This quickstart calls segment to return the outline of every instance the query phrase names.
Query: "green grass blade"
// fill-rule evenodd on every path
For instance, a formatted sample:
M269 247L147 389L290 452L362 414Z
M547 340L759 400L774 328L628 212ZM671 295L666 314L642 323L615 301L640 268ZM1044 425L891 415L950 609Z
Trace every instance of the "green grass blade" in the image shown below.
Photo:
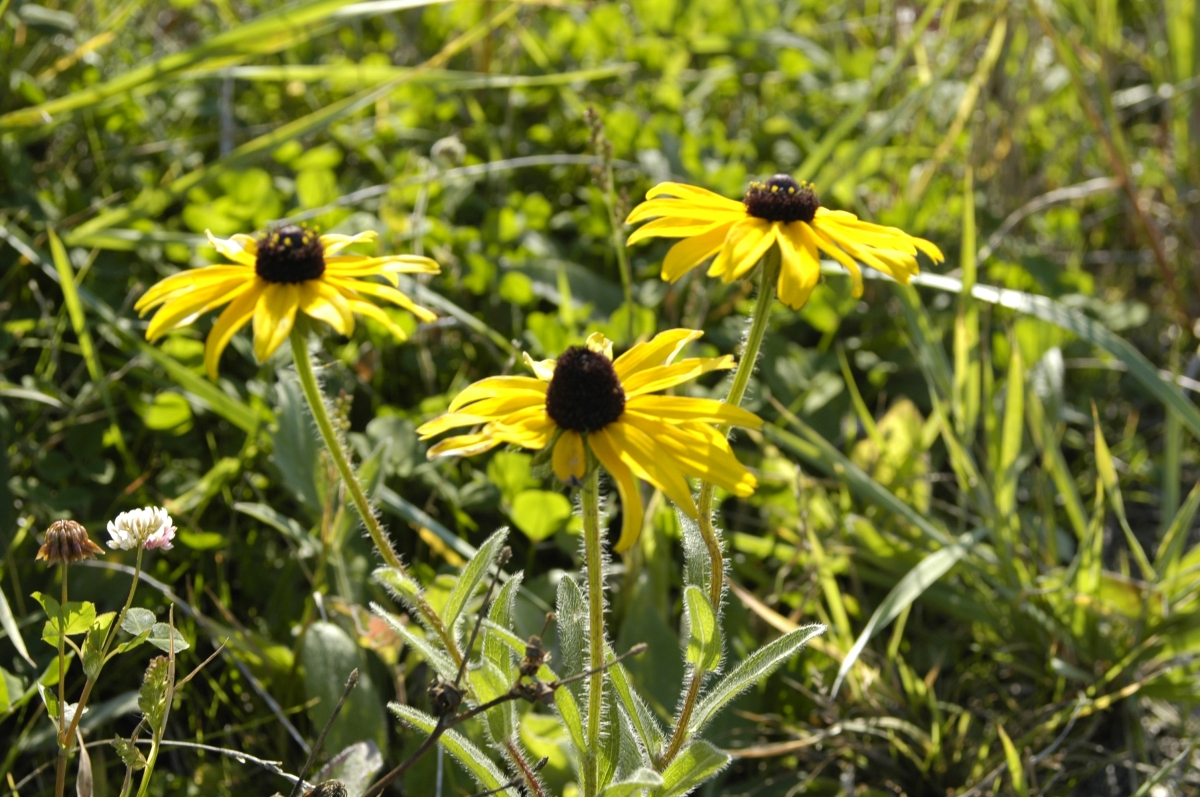
M979 310L970 290L976 284L976 229L973 172L969 166L964 175L963 194L964 200L961 268L964 290L959 296L959 303L954 332L954 385L952 409L957 437L968 443L974 438L979 416L982 364L979 356L980 334Z
M1043 405L1035 390L1027 390L1026 403L1031 435L1043 456L1043 466L1050 474L1058 491L1058 495L1062 497L1064 509L1078 540L1082 541L1086 537L1089 520L1084 506L1066 460L1057 441L1057 435L1054 424L1046 417Z
M1012 345L1005 397L1005 407L1001 431L1001 441L999 463L996 476L995 500L999 526L1007 528L1010 519L1015 522L1016 495L1018 475L1016 465L1023 439L1024 419L1025 373L1019 346Z
M812 464L830 476L844 481L856 495L908 521L930 540L942 545L950 545L954 542L944 531L936 527L925 517L895 496L842 454L818 433L772 398L772 403L790 425L800 433L801 437L774 426L767 426L764 430L767 435L781 445Z
M1115 468L1110 450L1104 437L1099 421L1096 407L1093 402L1092 409L1094 422L1095 454L1098 474L1103 483L1110 503L1117 516L1129 546L1146 580L1152 582L1156 579L1154 570L1128 522Z
M1175 514L1161 540L1155 559L1155 567L1168 573L1174 572L1183 553L1183 549L1200 505L1200 482L1197 482L1189 494L1185 502Z
M1029 791L1026 783L1021 759L1018 751L1001 724L996 726L1002 743L1009 771L1014 792L1020 797L1028 797Z
M981 528L962 536L954 543L928 555L901 579L878 606L842 662L830 695L836 696L844 679L860 656L866 645L874 635L881 631L912 604L915 600L959 562L975 544L987 534L987 529Z
M211 37L196 47L158 59L99 85L0 116L0 130L34 126L49 123L61 115L95 105L109 98L128 93L150 82L213 58L242 54L277 52L304 40L316 30L315 26L325 21L332 11L348 4L352 0L311 0L291 7L270 12Z

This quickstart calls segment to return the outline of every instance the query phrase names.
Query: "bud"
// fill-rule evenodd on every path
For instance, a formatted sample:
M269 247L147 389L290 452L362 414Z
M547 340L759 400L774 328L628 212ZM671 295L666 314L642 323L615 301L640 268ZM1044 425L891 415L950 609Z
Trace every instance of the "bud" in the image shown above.
M45 532L45 539L36 556L36 560L45 560L50 564L68 564L85 559L94 559L97 553L103 554L103 550L90 540L85 528L74 520L57 520Z

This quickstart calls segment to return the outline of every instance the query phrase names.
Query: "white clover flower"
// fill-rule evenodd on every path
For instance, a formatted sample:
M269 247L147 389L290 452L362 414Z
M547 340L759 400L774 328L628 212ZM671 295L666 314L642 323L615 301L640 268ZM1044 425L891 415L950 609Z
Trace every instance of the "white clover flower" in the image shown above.
M163 507L146 507L124 512L108 523L107 528L112 539L107 542L108 547L115 549L130 550L141 547L149 550L159 548L170 551L176 530L170 515Z

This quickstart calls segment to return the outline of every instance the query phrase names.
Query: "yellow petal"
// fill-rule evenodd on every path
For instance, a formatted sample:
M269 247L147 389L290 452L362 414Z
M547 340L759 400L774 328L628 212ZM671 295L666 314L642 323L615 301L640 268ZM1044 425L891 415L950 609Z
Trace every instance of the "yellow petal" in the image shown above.
M652 437L660 448L661 456L671 458L681 470L691 476L703 479L742 497L752 494L757 485L757 480L736 458L724 437L710 426L697 423L665 424L661 421L645 418L636 413L627 413L621 417L623 422L636 427Z
M246 251L245 240L249 236L236 236L230 239L221 239L214 237L210 230L206 230L206 234L211 245L222 255L237 263L252 267L256 265L256 248L252 251Z
M728 214L722 214L716 219L697 218L684 215L674 215L656 219L640 227L629 236L626 244L633 245L647 238L658 237L674 238L689 237L705 234L714 228L731 224L738 219L727 218Z
M367 301L351 300L347 302L354 313L368 317L384 326L393 336L397 340L402 342L408 339L406 331L401 327L379 307Z
M146 335L147 340L153 341L173 330L190 323L190 319L229 302L251 287L254 282L253 276L249 279L239 277L213 283L201 289L185 292L163 305L152 318L147 328Z
M338 234L332 233L319 236L324 252L326 256L335 255L342 250L355 243L374 240L378 235L373 229L352 235Z
M493 419L469 413L447 413L423 424L415 430L422 440L431 438L451 429L487 423Z
M592 352L602 354L611 361L613 357L613 343L602 332L592 332L585 341L585 347Z
M651 395L640 395L627 401L625 407L626 411L637 412L645 416L668 420L689 421L725 424L760 430L763 422L758 416L744 409L718 400L687 397Z
M718 358L688 358L673 365L648 368L634 375L622 383L627 399L665 389L693 379L712 370L726 370L735 367L732 356L726 355Z
M684 475L671 458L663 456L662 450L656 445L653 437L635 426L618 421L605 428L615 445L619 457L634 475L661 489L679 508L691 517L697 517L697 511L691 490Z
M703 336L703 331L686 329L674 329L659 333L649 341L635 345L615 360L613 364L618 376L622 381L645 368L668 364L691 342Z
M551 359L536 361L527 353L523 353L523 359L526 364L535 374L538 379L545 382L549 382L552 379L557 360Z
M397 305L413 314L419 319L427 323L436 320L436 315L430 311L412 302L405 294L390 286L359 280L342 278L331 276L326 281L341 290L364 294L385 300Z
M227 306L214 323L206 340L205 353L205 366L210 379L217 380L219 358L233 335L251 319L266 283L257 279L247 291L243 293Z
M723 224L712 228L701 234L688 238L673 245L663 261L661 277L664 281L675 282L688 271L719 252L724 244L732 224Z
M459 393L450 403L449 410L454 412L473 402L508 394L527 395L543 401L548 387L545 382L530 377L514 376L500 376L486 378L469 386Z
M153 285L135 304L134 309L143 315L155 306L168 301L192 290L198 290L222 281L235 278L246 279L253 279L255 273L243 266L231 266L212 266L190 269L170 276Z
M355 324L353 311L347 299L333 287L320 280L311 280L300 285L300 309L309 316L327 323L340 334L346 336L352 335Z
M581 482L586 472L586 454L582 437L577 431L565 430L560 436L552 453L552 467L557 478L562 482L573 485Z
M268 285L259 298L253 317L254 347L256 359L261 363L274 353L291 332L300 301L300 290L297 284L274 283Z
M806 303L820 276L820 266L815 245L806 238L798 241L784 231L778 237L781 259L778 281L778 293L780 301L794 309L798 309Z
M817 246L836 260L850 273L853 283L852 293L856 297L862 296L863 286L861 271L857 263L842 250L817 226L811 226L810 230L815 239Z
M588 441L591 449L617 484L623 511L623 523L621 535L614 549L619 552L626 550L634 544L640 535L644 511L637 484L630 469L621 461L607 428L590 434Z
M452 437L440 442L429 449L427 453L427 458L432 459L443 456L471 456L486 452L505 441L498 439L488 430L477 433Z
M752 269L775 241L774 230L774 223L754 217L749 217L732 225L727 235L724 245L708 271L708 276L720 276L724 282L730 282L740 277Z
M704 204L716 208L745 212L744 203L739 200L732 200L709 190L696 186L673 182L663 182L647 191L647 200L665 196L671 196Z

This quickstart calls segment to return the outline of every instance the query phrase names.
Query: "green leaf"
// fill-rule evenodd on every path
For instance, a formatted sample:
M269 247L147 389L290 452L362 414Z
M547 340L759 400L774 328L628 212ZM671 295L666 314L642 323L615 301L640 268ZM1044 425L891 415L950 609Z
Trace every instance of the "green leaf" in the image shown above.
M176 655L190 648L190 645L178 630L172 628L166 623L154 623L146 639L149 643L169 654L172 650Z
M2 590L0 590L0 626L5 632L20 656L33 667L34 663L28 651L8 602Z
M801 651L810 639L823 633L827 628L821 624L813 624L801 627L758 649L731 671L724 675L701 700L694 713L689 729L689 735L697 736L721 710L740 693L771 674L780 665Z
M963 558L973 545L985 536L989 530L982 528L961 536L957 542L930 554L900 579L876 609L842 662L831 693L836 696L842 682L871 638L889 624L915 601L926 590Z
M731 756L706 741L698 740L691 743L680 752L662 774L663 785L657 795L664 797L677 797L688 793L715 775L730 762Z
M483 641L483 659L495 667L503 674L506 681L511 684L517 673L511 650L501 635L495 629L500 628L509 629L513 624L513 609L516 597L523 579L523 573L518 572L503 586L490 607L488 618L489 622L484 624L482 631Z
M584 663L587 659L588 633L588 619L586 603L577 583L571 577L565 577L558 581L556 623L559 639L559 645L563 660L561 671L563 677L573 676L585 671Z
M193 419L191 407L184 396L176 392L166 391L158 394L142 412L142 420L148 429L156 431L167 431L176 435L184 434L193 427Z
M439 742L444 748L476 781L480 789L485 791L496 790L508 797L519 797L519 791L513 787L500 790L501 785L509 780L484 752L454 730L448 730L441 735ZM393 703L388 704L389 709L406 725L427 735L432 733L437 724L436 719L407 705Z
M447 654L436 648L424 637L417 634L405 623L401 623L399 619L378 605L373 603L371 607L374 612L385 620L394 631L412 648L422 655L434 670L444 679L452 681L457 677L458 668Z
M507 528L501 528L489 537L480 547L476 555L472 557L462 569L450 593L442 614L443 620L447 628L454 629L460 619L467 604L474 595L493 564L505 542L508 532Z
M254 518L274 528L295 542L298 548L297 555L302 558L308 558L317 554L320 548L320 542L295 520L279 512L269 505L260 503L236 502L231 506L234 510Z
M563 494L542 490L526 490L516 495L512 502L512 516L514 524L533 542L539 542L565 528L573 512L571 503Z
M657 717L637 692L633 689L627 672L621 664L615 664L606 670L617 697L648 757L653 760L662 754L665 744L665 738ZM612 650L606 646L606 661L612 661L615 657Z
M1103 483L1105 492L1117 516L1129 546L1147 582L1152 584L1157 578L1140 542L1136 537L1128 522L1113 460L1100 425L1094 402L1092 406L1094 420L1095 454L1097 471Z
M612 688L605 688L602 695L603 705L601 716L603 720L597 764L597 786L602 788L611 783L621 758L622 724L616 710L615 699Z
M585 757L588 749L585 742L583 723L579 707L571 690L567 688L557 688L554 693L555 704L563 724L566 728L577 755L581 758Z
M145 757L136 746L126 739L120 738L115 738L111 742L119 757L125 765L125 766L134 771L138 771L145 768L147 763Z
M300 651L300 660L303 664L305 692L308 699L318 701L309 708L309 716L315 728L324 728L343 693L347 679L353 669L359 669L359 681L348 697L345 705L330 729L327 743L330 750L341 750L360 741L373 741L381 750L386 751L388 734L381 699L360 656L358 646L346 631L332 623L319 621L312 624L306 632Z
M686 661L701 672L711 672L719 666L722 650L722 641L715 615L705 594L697 586L688 586L684 592L685 607L683 636L687 637Z
M620 781L609 785L600 792L600 797L639 797L645 790L659 787L663 785L663 778L656 771L646 768L639 768Z
M10 713L22 699L25 688L23 679L0 667L0 716Z
M1196 483L1186 500L1175 515L1162 539L1156 556L1155 565L1159 568L1166 567L1170 573L1182 555L1182 550L1200 505L1200 482Z
M469 671L468 676L479 702L486 703L508 692L512 682L500 669L488 661L484 661L481 666ZM485 724L493 742L502 745L510 740L517 731L515 703L510 700L487 711L484 715Z
M1001 740L1009 770L1014 791L1021 797L1028 797L1029 793L1025 780L1021 758L1013 743L1001 724L996 726Z
M794 415L785 411L783 415L789 424L798 430L803 437L799 437L786 431L773 426L765 426L763 432L780 444L832 477L841 480L860 498L876 505L908 521L930 539L943 545L952 544L951 538L913 508L899 499L825 440L822 436Z
M1163 378L1157 368L1128 342L1105 327L1098 321L1047 297L1011 290L976 284L970 293L977 299L1034 316L1071 332L1089 343L1103 349L1124 363L1131 375L1162 402L1176 412L1196 437L1200 439L1200 411L1175 384ZM960 280L933 274L919 274L912 279L912 284L961 294L963 288ZM864 273L865 277L887 279L876 273Z
M283 478L283 484L312 512L319 514L322 504L317 488L315 469L320 459L319 452L322 446L300 385L294 373L280 372L276 387L277 407L277 428L273 435L274 455L273 460Z
M52 646L57 647L60 635L64 632L67 637L89 631L96 620L96 608L91 602L69 602L61 607L57 600L40 592L36 592L31 595L42 605L48 618L42 633L42 639Z
M134 636L150 631L156 622L155 612L144 608L132 607L126 613L121 623L121 629Z
M1024 425L1025 372L1019 347L1013 346L1010 358L1005 397L1005 405L1001 435L1001 442L995 490L995 502L998 524L1002 526L1012 520L1015 508L1018 476L1016 466L1021 447Z
M158 729L162 721L166 707L166 698L168 687L169 662L167 657L160 656L151 660L145 672L143 683L139 691L138 706L146 718L150 728L154 730Z

